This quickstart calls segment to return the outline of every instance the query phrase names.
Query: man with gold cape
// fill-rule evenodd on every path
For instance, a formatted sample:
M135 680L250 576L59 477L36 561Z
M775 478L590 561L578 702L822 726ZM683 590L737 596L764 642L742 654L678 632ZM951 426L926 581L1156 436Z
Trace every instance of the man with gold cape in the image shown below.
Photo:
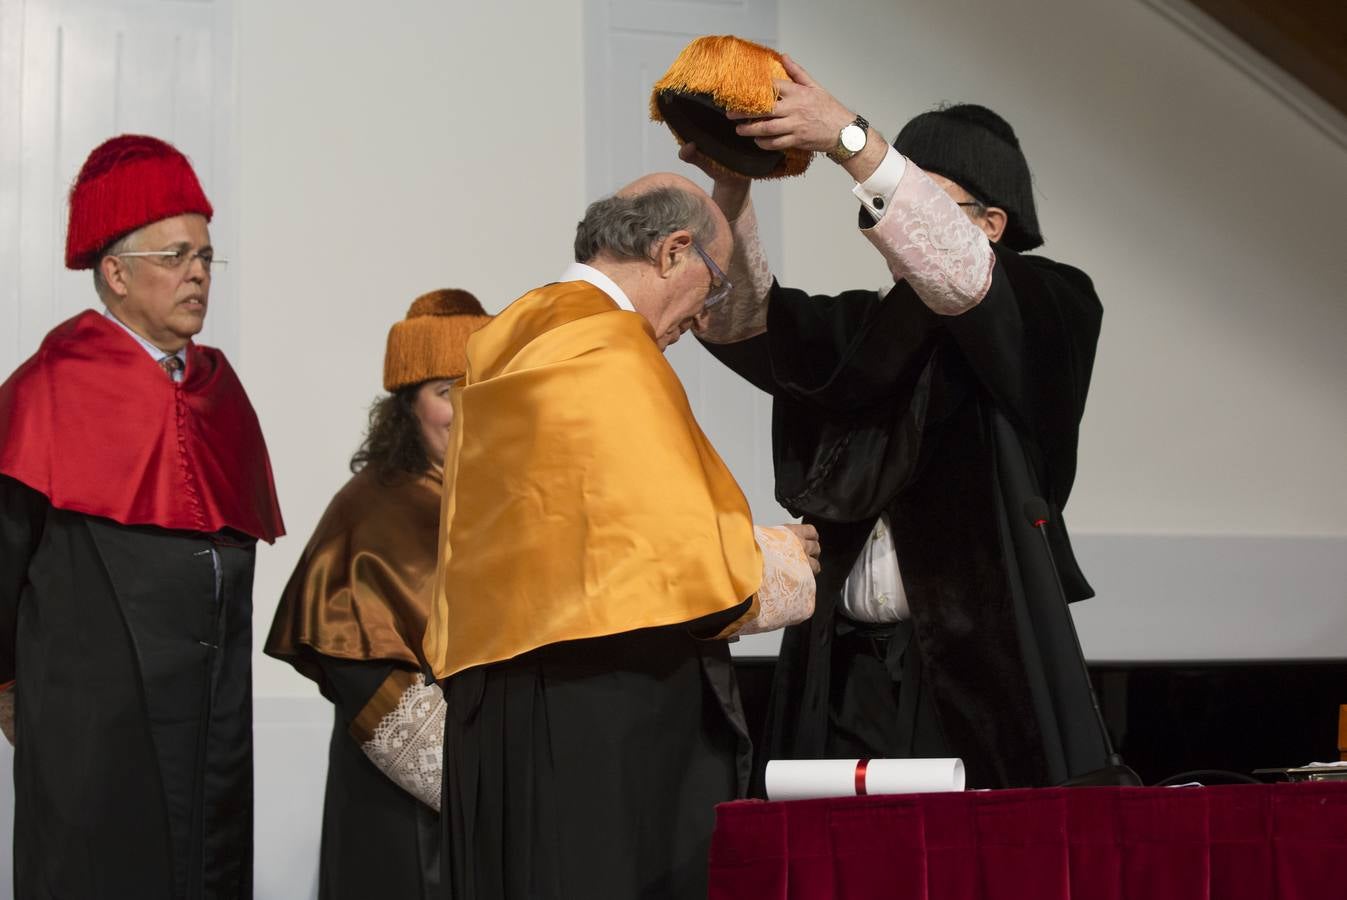
M802 526L755 530L746 499L694 420L685 393L661 352L731 288L722 271L733 246L728 224L704 192L679 175L653 174L590 206L577 230L574 264L555 282L522 296L470 340L447 457L436 594L425 636L425 657L444 688L447 706L443 805L447 895L454 898L705 897L706 860L715 804L745 794L751 751L725 637L802 620L812 611L815 534Z

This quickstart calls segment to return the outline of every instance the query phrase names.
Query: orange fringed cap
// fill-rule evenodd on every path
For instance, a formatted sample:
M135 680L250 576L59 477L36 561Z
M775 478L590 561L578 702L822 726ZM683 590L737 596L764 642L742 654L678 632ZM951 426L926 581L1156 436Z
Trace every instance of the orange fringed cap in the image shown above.
M695 142L699 150L716 164L738 174L763 180L803 174L812 159L812 152L802 150L771 151L760 148L752 139L739 136L734 129L736 123L724 117L727 110L759 117L771 113L776 102L775 79L789 80L779 52L732 35L698 37L683 49L666 74L653 87L650 106L652 120L665 123L680 143Z
M404 320L394 324L389 332L384 367L384 388L391 392L403 387L438 378L460 378L466 370L466 344L470 335L490 321L477 298L469 292L458 289L440 289L422 295L413 302Z

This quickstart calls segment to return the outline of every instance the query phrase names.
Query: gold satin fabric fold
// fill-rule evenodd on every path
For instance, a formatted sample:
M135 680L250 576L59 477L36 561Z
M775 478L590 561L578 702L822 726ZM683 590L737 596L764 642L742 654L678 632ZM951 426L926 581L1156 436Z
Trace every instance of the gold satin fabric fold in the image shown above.
M331 501L309 541L283 593L264 649L268 654L292 663L301 673L321 683L310 653L346 660L384 660L421 668L420 649L429 607L438 546L441 477L437 471L387 486L368 468L352 477Z
M441 531L444 538L425 643L425 656L439 679L474 666L505 660L547 644L690 621L734 607L756 594L763 570L747 501L695 421L680 382L658 348L643 317L619 309L602 291L582 281L549 285L524 295L469 340L467 374L454 393L456 413L446 465ZM754 601L744 619L757 615Z

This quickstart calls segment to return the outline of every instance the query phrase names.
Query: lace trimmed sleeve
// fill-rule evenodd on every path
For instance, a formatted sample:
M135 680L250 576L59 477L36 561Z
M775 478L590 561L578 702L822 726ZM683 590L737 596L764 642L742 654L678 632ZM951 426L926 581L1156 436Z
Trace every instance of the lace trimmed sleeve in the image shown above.
M351 730L366 756L397 785L430 807L440 811L446 704L440 689L436 684L426 684L423 675L394 670L353 724Z
M734 246L727 275L733 284L732 293L722 302L706 312L706 325L698 331L698 336L711 343L721 344L734 343L757 336L766 330L768 301L772 280L770 266L759 237L755 210L750 200L740 215L731 225Z
M886 213L872 227L862 231L884 257L895 281L906 280L929 309L940 315L958 315L977 305L990 287L994 255L986 235L942 189L916 166L908 164Z
M813 614L815 599L815 579L804 549L796 535L786 528L755 526L755 536L763 555L763 579L757 595L759 614L743 626L738 633L745 634L763 633L804 621Z

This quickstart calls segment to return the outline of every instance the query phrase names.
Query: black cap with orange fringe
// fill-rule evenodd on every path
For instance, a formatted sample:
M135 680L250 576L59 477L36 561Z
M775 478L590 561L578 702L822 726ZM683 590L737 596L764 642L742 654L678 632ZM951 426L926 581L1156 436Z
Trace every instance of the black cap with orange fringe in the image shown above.
M808 151L796 149L777 151L761 149L752 139L737 135L734 122L724 116L727 110L759 117L771 113L776 101L774 79L789 80L779 52L767 47L730 35L697 37L681 52L666 74L653 87L650 105L651 119L667 125L681 145L690 141L714 163L734 173L757 179L771 179L803 174L814 155Z

